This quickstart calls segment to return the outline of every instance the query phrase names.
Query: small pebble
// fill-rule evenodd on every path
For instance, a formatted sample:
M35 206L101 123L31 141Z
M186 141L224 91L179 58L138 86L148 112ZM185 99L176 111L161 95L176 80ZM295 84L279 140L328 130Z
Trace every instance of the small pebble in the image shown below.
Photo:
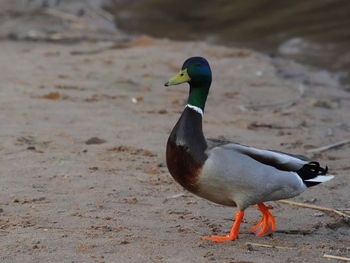
M254 249L252 245L250 244L246 244L247 250L249 251L253 251Z
M260 77L264 74L263 73L262 71L256 71L256 76Z
M324 213L322 212L317 212L313 214L315 217L320 217L324 216Z
M93 137L89 139L84 143L88 145L95 144L102 144L106 142L106 140L98 138L99 137Z
M310 199L304 201L307 203L315 203L317 200L317 198L314 198Z

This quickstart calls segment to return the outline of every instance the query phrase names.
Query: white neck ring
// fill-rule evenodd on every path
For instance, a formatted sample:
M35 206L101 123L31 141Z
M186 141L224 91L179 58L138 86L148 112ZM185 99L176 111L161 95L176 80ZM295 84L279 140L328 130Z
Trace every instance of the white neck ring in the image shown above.
M200 114L203 115L203 110L202 109L198 107L193 105L187 104L186 107L188 107L194 110Z

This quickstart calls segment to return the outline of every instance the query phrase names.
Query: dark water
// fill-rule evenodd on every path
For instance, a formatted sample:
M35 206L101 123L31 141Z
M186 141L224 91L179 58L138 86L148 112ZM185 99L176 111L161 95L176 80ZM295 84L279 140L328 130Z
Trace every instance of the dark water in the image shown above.
M107 9L115 15L116 23L119 28L129 32L138 33L145 33L157 37L163 37L180 40L202 40L214 43L252 48L273 55L291 58L299 62L337 73L341 77L341 81L349 88L350 80L350 0L309 0L305 1L285 0L227 0L207 1L137 0L113 0Z

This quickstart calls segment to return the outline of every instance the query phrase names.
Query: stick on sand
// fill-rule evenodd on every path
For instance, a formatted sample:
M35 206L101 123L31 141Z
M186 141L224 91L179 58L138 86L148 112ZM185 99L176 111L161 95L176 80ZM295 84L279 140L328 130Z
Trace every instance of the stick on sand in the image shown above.
M246 242L246 245L248 245L262 247L270 248L285 249L298 249L295 247L291 247L277 246L266 244L256 243L250 242Z
M323 256L324 258L335 259L345 261L350 261L350 258L338 256L328 255L329 254L324 254Z
M340 141L336 143L331 144L317 148L312 149L308 150L307 149L307 153L316 153L325 151L331 149L343 146L350 143L350 139L348 139L346 140Z
M308 208L316 210L331 212L339 216L343 217L346 221L350 221L350 216L344 213L332 208L323 207L309 204L301 203L296 202L287 200L280 200L276 202L287 204L288 204L301 207Z

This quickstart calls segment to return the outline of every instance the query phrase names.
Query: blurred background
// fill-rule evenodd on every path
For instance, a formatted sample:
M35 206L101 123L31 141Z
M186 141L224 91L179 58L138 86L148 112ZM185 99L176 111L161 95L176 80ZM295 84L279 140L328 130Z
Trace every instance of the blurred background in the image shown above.
M229 46L249 47L273 56L287 57L302 63L337 73L343 84L349 88L350 80L348 73L350 69L350 2L345 0L315 0L301 1L285 0L281 1L265 0L254 0L250 1L240 0L198 1L200 0L187 1L154 0L114 0L104 3L106 9L115 16L116 25L123 30L134 33L145 33L157 37L163 37L180 40L203 40L209 42L223 44Z
M0 35L20 38L33 32L33 28L48 32L63 32L68 30L59 18L71 22L77 20L73 17L62 17L62 13L56 14L46 12L46 17L36 11L41 9L58 10L64 13L71 14L82 19L89 19L85 27L75 28L75 33L85 30L84 35L89 34L93 31L98 35L105 33L104 39L108 34L123 40L135 34L145 34L160 38L167 38L177 40L194 40L230 46L251 48L264 53L272 57L285 58L310 66L318 71L331 72L333 76L337 78L345 89L350 89L350 2L345 0L315 0L301 1L285 0L281 1L265 0L257 0L247 1L243 0L193 1L149 0L19 0L15 1L5 0L1 2Z

